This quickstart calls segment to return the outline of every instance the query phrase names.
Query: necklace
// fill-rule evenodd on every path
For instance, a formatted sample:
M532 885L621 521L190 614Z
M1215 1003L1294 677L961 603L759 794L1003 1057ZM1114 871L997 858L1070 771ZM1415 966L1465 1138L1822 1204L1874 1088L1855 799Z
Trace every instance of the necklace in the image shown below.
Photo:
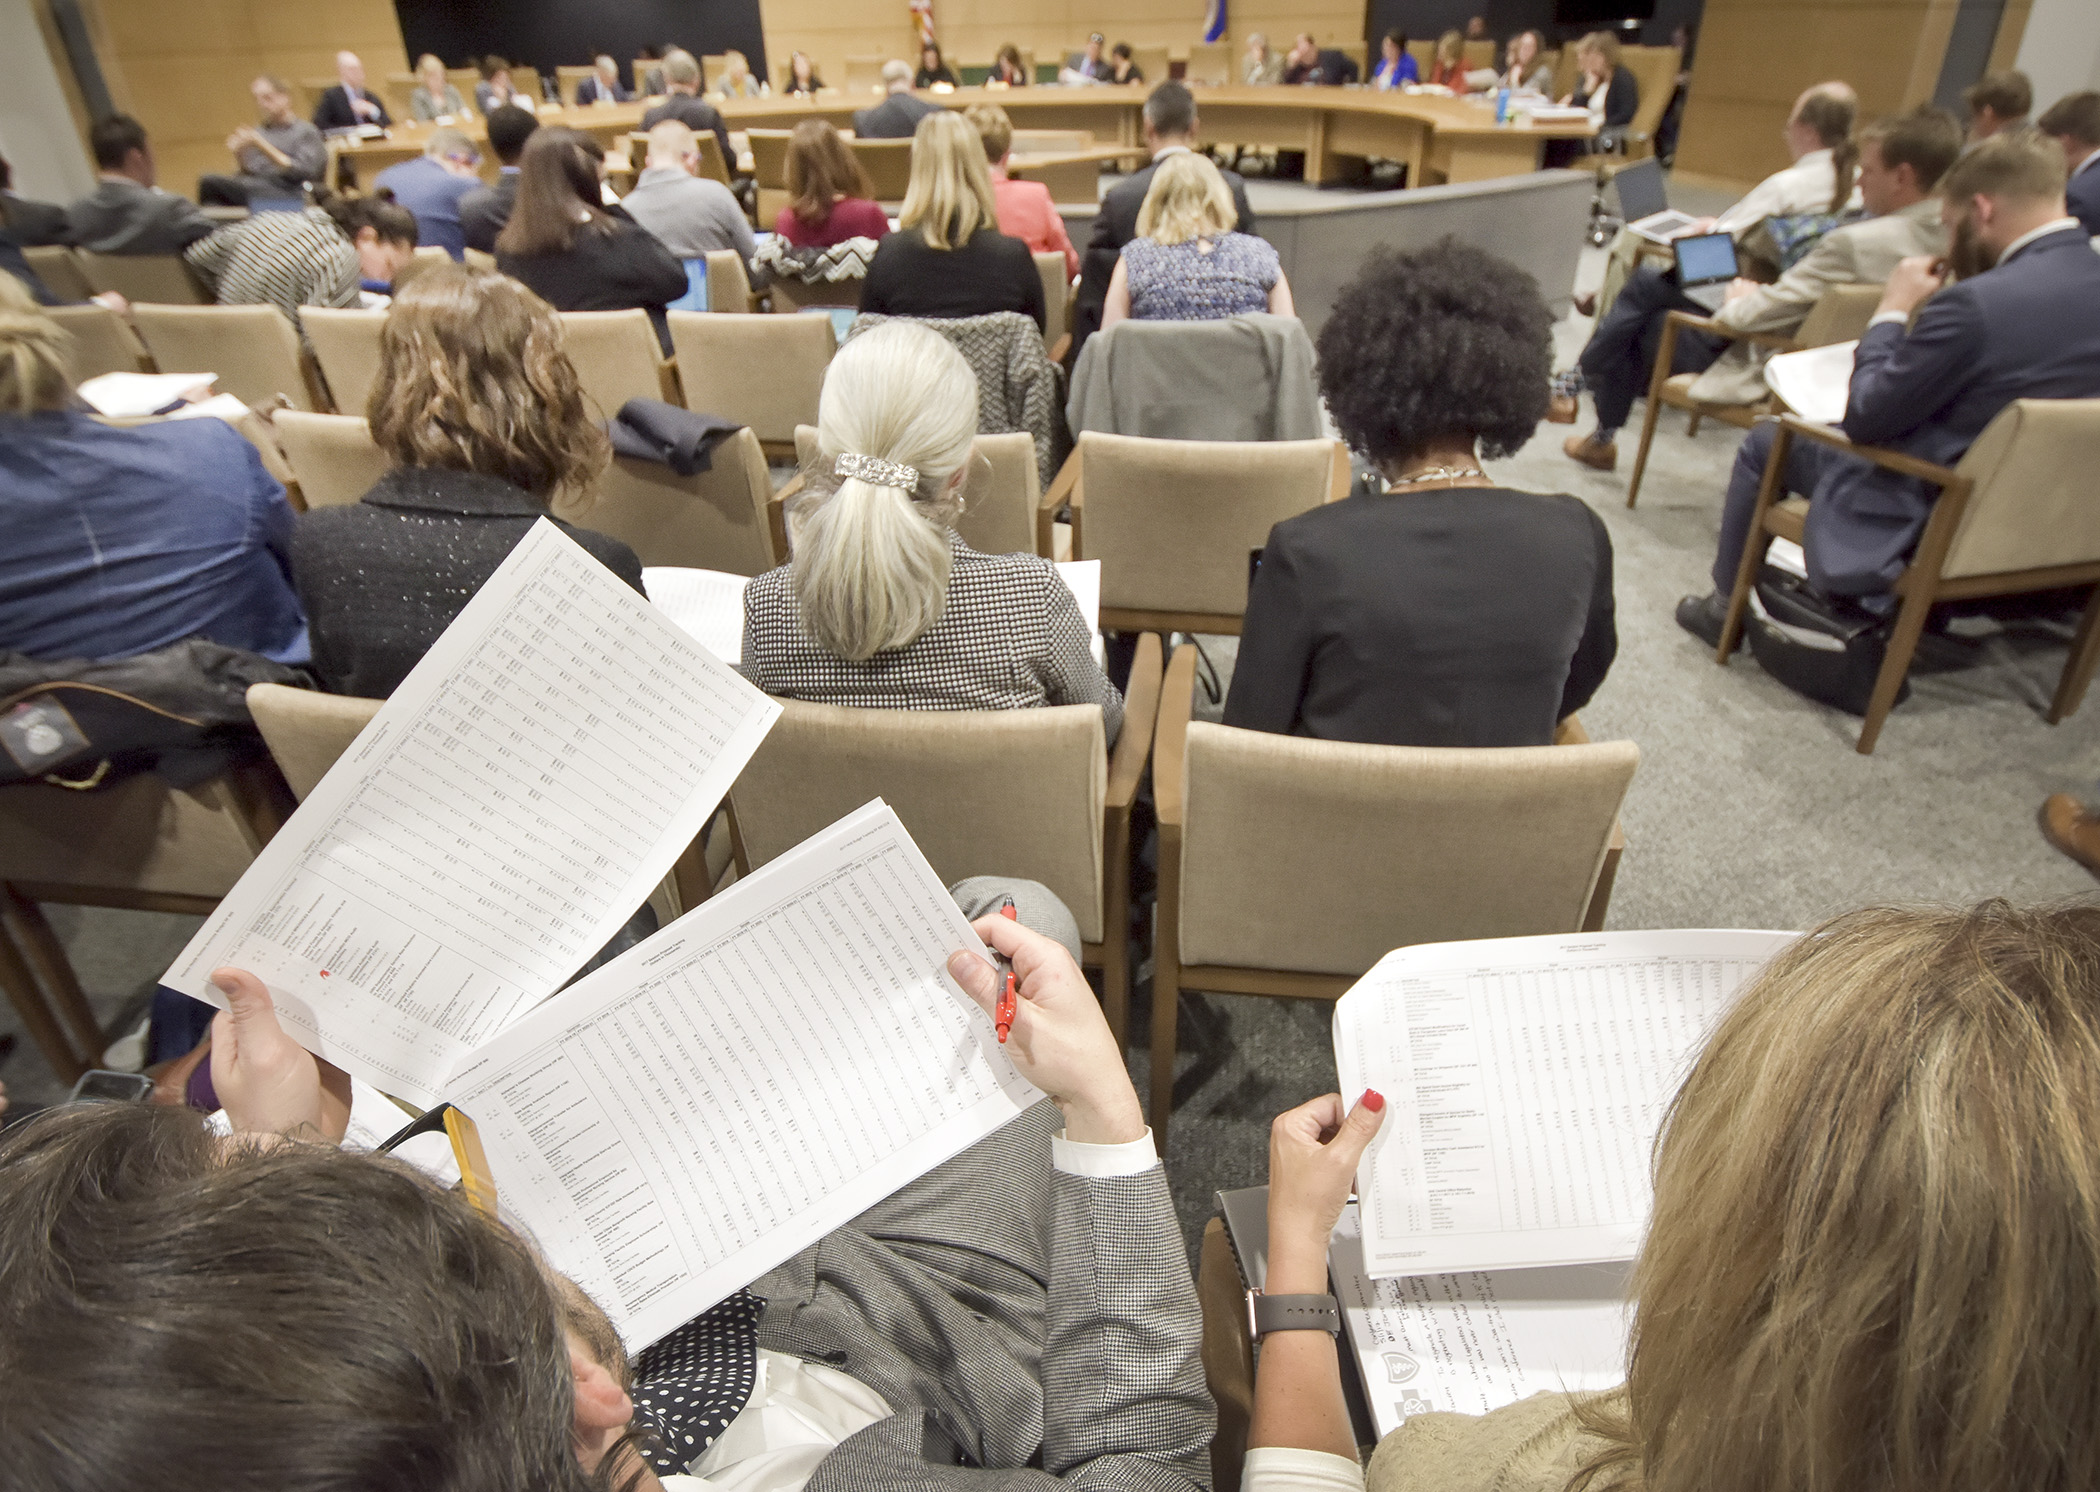
M1457 468L1442 466L1427 468L1386 482L1388 491L1401 487L1436 481L1455 481L1471 478L1486 479L1487 475L1478 465Z

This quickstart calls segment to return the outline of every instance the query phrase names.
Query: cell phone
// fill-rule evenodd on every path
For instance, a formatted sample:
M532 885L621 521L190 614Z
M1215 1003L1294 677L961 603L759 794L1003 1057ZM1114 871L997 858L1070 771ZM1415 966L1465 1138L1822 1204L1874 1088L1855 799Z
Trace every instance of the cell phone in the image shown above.
M146 1100L154 1090L154 1080L142 1074L92 1068L80 1077L69 1094L69 1102L134 1102Z

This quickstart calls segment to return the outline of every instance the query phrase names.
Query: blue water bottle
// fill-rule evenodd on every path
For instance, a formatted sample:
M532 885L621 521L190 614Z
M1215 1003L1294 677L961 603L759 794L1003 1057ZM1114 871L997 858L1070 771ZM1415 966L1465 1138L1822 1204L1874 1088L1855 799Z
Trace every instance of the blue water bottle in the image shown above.
M1508 119L1511 88L1504 86L1497 91L1495 120L1497 124L1506 123Z

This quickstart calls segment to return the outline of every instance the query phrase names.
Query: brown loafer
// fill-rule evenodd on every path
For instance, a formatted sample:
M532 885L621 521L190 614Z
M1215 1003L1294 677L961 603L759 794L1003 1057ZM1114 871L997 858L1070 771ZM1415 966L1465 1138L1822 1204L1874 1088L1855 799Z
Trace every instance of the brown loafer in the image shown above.
M1563 451L1572 459L1584 465L1600 471L1610 472L1616 469L1617 451L1615 443L1600 443L1587 436L1571 436L1564 442Z
M1555 393L1550 396L1546 420L1552 423L1573 424L1577 416L1578 401L1573 395Z
M2083 804L2072 795L2059 793L2051 796L2042 804L2037 818L2043 835L2050 844L2094 875L2100 878L2100 818L2088 813Z

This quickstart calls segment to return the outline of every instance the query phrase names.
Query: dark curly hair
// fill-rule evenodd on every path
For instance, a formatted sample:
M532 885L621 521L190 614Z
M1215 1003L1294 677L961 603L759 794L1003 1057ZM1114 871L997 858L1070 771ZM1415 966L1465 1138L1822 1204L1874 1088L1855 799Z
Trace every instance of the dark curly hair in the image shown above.
M1319 380L1323 397L1346 443L1382 469L1421 455L1438 443L1477 440L1484 457L1511 456L1529 440L1548 409L1552 319L1534 279L1507 260L1449 236L1431 247L1408 251L1375 249L1338 298L1318 339Z

